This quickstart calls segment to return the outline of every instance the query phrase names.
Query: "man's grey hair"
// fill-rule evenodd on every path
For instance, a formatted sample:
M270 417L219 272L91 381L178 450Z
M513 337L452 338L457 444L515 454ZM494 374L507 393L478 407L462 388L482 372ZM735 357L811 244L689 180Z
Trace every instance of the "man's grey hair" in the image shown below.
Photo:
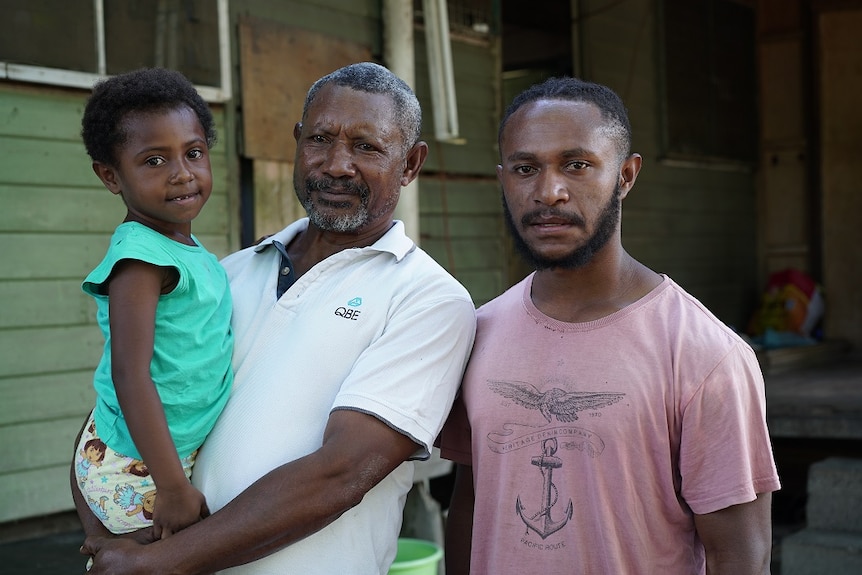
M420 140L422 118L420 105L414 93L408 85L386 68L378 64L370 62L363 62L349 65L339 69L317 80L308 91L304 104L302 118L304 123L308 109L321 88L330 84L368 93L389 95L394 103L394 116L403 137L406 151Z

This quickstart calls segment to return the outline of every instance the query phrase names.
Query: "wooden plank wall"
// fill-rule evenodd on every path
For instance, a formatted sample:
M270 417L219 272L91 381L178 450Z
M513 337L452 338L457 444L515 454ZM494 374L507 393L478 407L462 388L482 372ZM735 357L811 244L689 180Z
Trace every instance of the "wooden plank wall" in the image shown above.
M620 94L628 108L633 129L634 149L644 157L643 167L635 187L623 204L622 241L630 253L657 271L666 273L701 301L725 322L744 329L762 290L757 278L756 202L754 173L714 168L670 166L662 163L659 94L658 45L655 3L649 0L634 0L610 7L604 0L584 0L579 4L583 19L580 23L582 75L587 79L608 85Z
M332 63L333 51L347 56L356 47L354 61L369 60L381 51L381 30L380 1L318 0L284 0L276 3L268 0L231 0L231 20L235 23L241 85L237 98L241 109L243 137L241 154L249 160L253 188L252 213L251 241L276 232L306 214L294 194L292 178L295 147L292 136L294 124L299 120L306 91L314 80L347 62ZM320 42L321 51L310 48L311 42ZM326 38L334 39L330 45Z
M444 177L424 177L420 183L420 224L422 248L428 252L469 290L476 306L480 305L499 295L509 284L505 270L506 254L505 232L500 207L500 192L495 180L459 177L455 175Z
M765 285L770 274L788 268L795 268L815 277L819 275L819 243L816 211L811 208L817 205L817 192L811 184L816 162L808 120L810 104L808 94L810 80L806 66L809 22L802 10L802 1L762 0L758 3L758 68L760 96L760 148L761 164L758 177L758 201L759 279Z
M862 112L859 107L858 96L862 87L862 45L859 40L859 27L862 23L862 5L858 2L842 9L823 11L818 16L819 48L818 52L820 137L822 162L820 175L822 194L823 278L826 303L824 330L827 337L846 340L851 344L853 357L862 359L862 291L859 286L862 279L862 232L858 220L862 205L862 196L856 188L856 163L862 150Z
M296 146L293 129L301 117L307 90L318 78L338 68L357 61L371 60L370 50L367 46L329 35L264 19L243 15L239 22L238 40L239 44L243 117L243 145L241 154L251 160L254 186L254 230L252 237L256 239L276 232L306 214L295 195L292 180ZM300 55L292 59L290 67L281 67L287 53Z
M503 221L500 195L495 168L498 162L496 136L500 113L500 70L497 60L497 38L487 42L452 40L453 65L457 95L459 134L467 142L463 144L442 143L435 140L426 48L423 30L416 29L416 92L423 109L423 138L429 145L429 156L419 180L420 222L420 240L422 247L468 288L477 306L490 300L511 285L508 263L508 243Z
M282 0L276 2L270 0L230 0L231 22L236 23L245 15L302 28L318 33L337 36L347 41L370 46L372 53L378 55L382 53L382 37L381 2L377 0ZM293 55L286 53L283 65L289 69Z
M104 342L94 320L95 304L80 291L80 281L101 259L112 232L126 214L121 199L107 192L93 173L80 136L80 120L87 92L0 83L0 288L0 522L72 509L68 478L74 438L94 400L91 379ZM226 145L217 145L213 152L214 192L192 229L210 250L222 257L228 252L230 229ZM224 131L224 114L214 109L220 134Z

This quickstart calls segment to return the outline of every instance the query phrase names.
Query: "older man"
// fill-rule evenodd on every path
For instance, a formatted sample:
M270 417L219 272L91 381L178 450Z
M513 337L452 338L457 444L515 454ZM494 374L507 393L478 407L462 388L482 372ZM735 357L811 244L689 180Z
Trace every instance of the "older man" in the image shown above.
M380 65L363 63L345 67L317 81L308 93L301 121L293 128L297 144L294 184L308 215L256 246L226 257L223 263L229 274L234 302L235 386L227 407L200 452L193 478L214 512L210 517L166 539L147 545L99 536L98 527L89 526L85 551L96 555L92 574L209 573L220 570L240 574L384 574L394 559L403 503L413 481L413 459L425 459L449 410L471 348L475 329L475 310L467 291L406 236L402 224L392 219L401 188L416 179L429 149L419 138L421 118L419 104L409 87Z

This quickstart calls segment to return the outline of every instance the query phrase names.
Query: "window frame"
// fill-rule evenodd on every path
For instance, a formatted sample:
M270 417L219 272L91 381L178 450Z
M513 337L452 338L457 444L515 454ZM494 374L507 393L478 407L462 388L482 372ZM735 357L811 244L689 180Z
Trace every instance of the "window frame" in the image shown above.
M65 87L91 89L96 82L108 76L106 72L107 64L105 40L104 0L93 0L94 10L96 21L97 73L83 72L38 66L25 65L0 61L0 80L8 80L44 84ZM229 0L216 0L218 17L219 65L221 86L194 85L198 92L208 103L221 103L232 99L232 87L229 33Z

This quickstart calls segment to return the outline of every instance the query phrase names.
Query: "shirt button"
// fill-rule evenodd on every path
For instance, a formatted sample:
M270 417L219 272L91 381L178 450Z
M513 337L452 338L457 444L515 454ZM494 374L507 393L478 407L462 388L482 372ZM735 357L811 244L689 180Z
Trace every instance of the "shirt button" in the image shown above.
M280 270L281 275L285 276L289 275L291 270L290 269L287 265Z

